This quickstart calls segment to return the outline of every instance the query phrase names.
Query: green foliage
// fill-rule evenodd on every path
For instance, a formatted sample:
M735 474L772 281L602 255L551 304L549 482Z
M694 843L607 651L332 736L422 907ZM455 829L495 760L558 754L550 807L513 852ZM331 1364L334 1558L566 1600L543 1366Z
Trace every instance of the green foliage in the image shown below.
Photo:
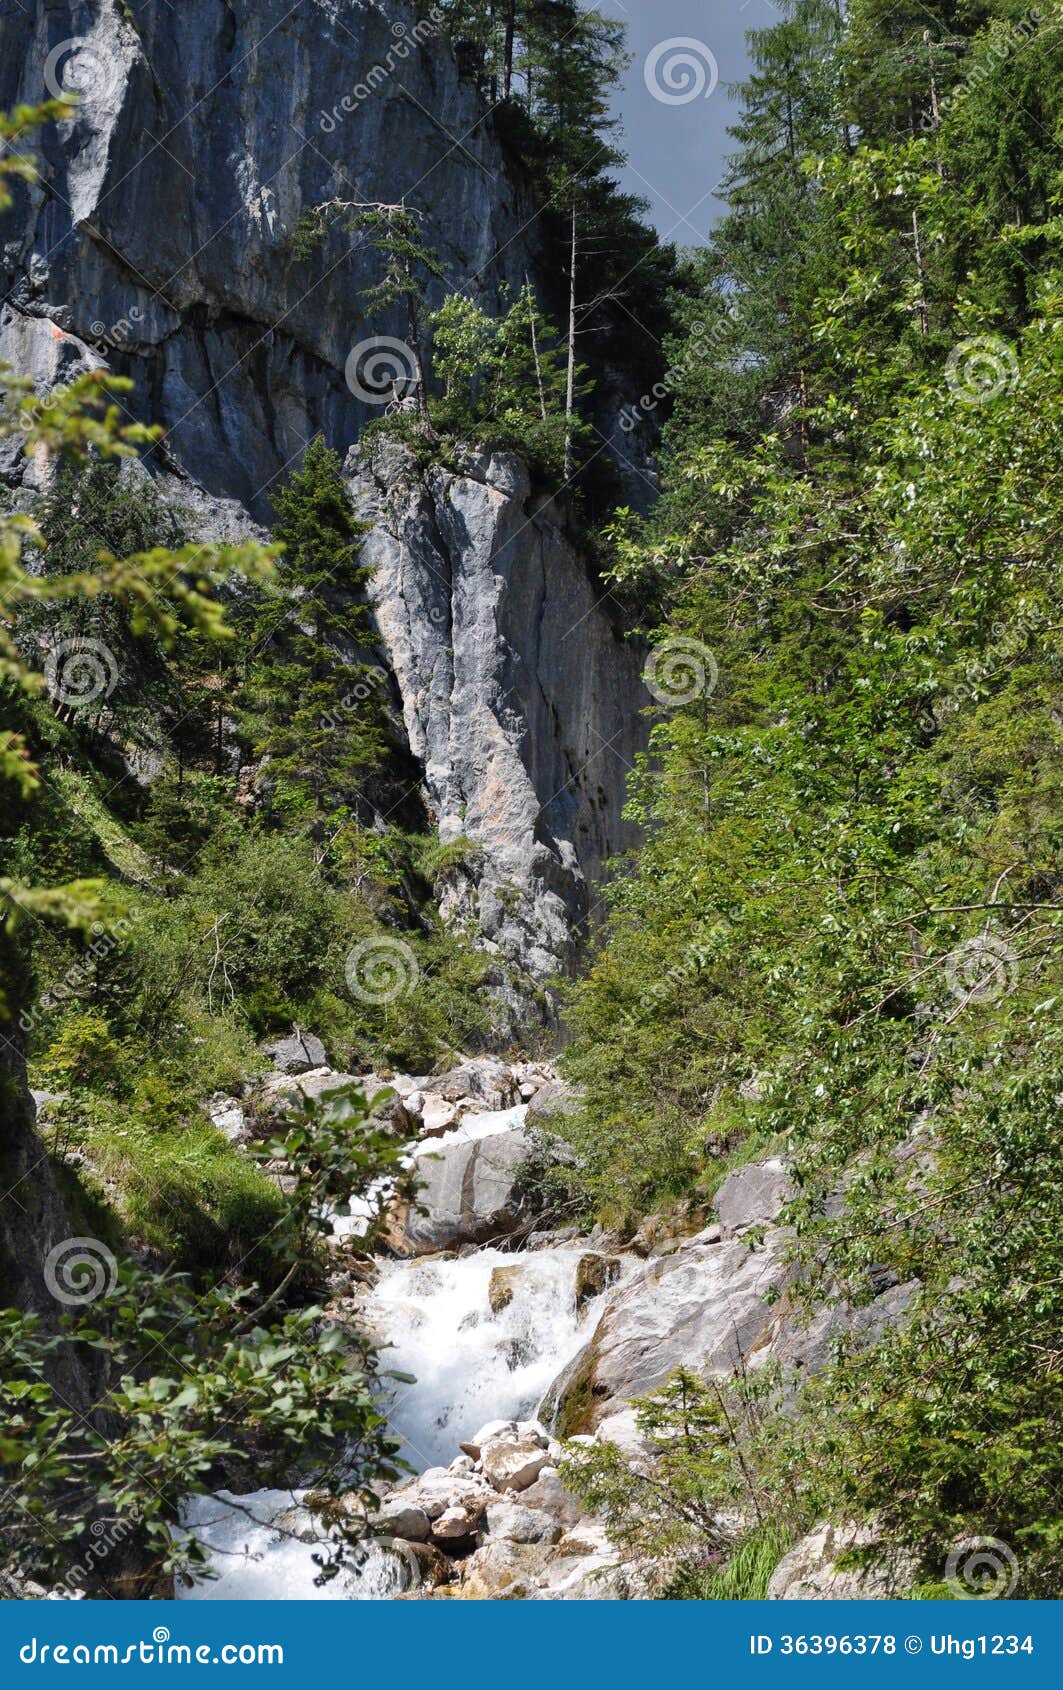
M140 1546L139 1571L149 1589L161 1571L188 1578L203 1570L204 1553L196 1538L172 1533L180 1498L216 1488L216 1473L247 1474L252 1483L289 1482L293 1464L326 1495L342 1489L368 1509L371 1480L398 1477L395 1448L378 1407L379 1361L370 1342L323 1318L319 1307L286 1304L294 1285L321 1270L320 1244L332 1212L347 1213L353 1201L367 1205L366 1249L372 1246L382 1178L406 1187L402 1144L366 1118L364 1097L352 1090L300 1108L299 1116L260 1156L283 1159L297 1179L291 1199L255 1197L272 1188L244 1165L245 1223L262 1261L272 1260L272 1290L265 1296L254 1282L195 1290L179 1275L145 1272L124 1261L100 1272L107 1283L100 1298L68 1318L62 1338L45 1334L36 1315L0 1313L0 1467L5 1481L0 1498L0 1551L31 1575L61 1577L84 1545L110 1531L116 1543L131 1535ZM78 1413L49 1381L62 1343L74 1341L98 1361L106 1385L90 1416ZM320 1578L334 1576L364 1529L357 1508L332 1515ZM155 1162L154 1177L170 1180L169 1198L179 1207L197 1199L204 1213L212 1170L204 1165L201 1190L190 1187L192 1164L186 1153L171 1167ZM336 1471L335 1450L344 1450L342 1478Z
M601 1210L625 1215L684 1189L704 1194L728 1159L768 1145L792 1161L798 1194L790 1209L806 1297L868 1303L887 1286L909 1286L908 1323L865 1355L845 1354L772 1429L763 1467L765 1521L787 1533L823 1516L878 1523L883 1554L914 1553L920 1587L940 1587L950 1544L970 1534L1003 1538L1019 1560L1018 1596L1058 1596L1063 1560L1051 1497L1062 1483L1057 1332L1061 1303L1058 1112L1063 883L1060 591L1054 553L1063 519L1063 328L1057 227L1060 24L1053 14L999 45L1015 7L946 8L947 39L911 8L854 0L842 38L824 8L799 5L757 42L730 208L675 352L678 392L663 506L648 524L623 518L612 531L613 575L660 606L652 753L632 783L631 814L648 832L632 871L611 887L609 930L571 1006L570 1072L587 1093L574 1174ZM1035 74L1043 126L1034 140L1018 96ZM741 243L763 238L770 265L742 277ZM795 149L778 127L795 112Z
M355 811L359 785L382 760L386 746L384 672L380 665L356 660L359 651L368 656L375 643L364 596L369 572L359 563L359 538L367 526L355 520L338 458L319 437L309 445L301 464L276 497L275 542L284 547L274 589L250 633L254 655L247 682L254 750L268 759L271 807L295 820L304 811L319 838L336 818Z
M463 294L450 295L431 319L434 374L443 387L443 397L431 407L438 428L457 437L520 452L533 472L555 482L563 476L566 429L566 357L549 322L538 307L531 285L527 283L501 317L491 317ZM579 374L579 396L585 396L588 386L582 369Z
M796 1497L770 1495L767 1475L772 1436L768 1411L774 1381L766 1376L755 1383L743 1378L728 1384L702 1380L686 1369L677 1369L653 1394L635 1401L637 1427L648 1453L634 1461L610 1441L567 1445L561 1471L567 1486L607 1521L611 1539L648 1582L653 1595L701 1599L762 1598L771 1571L795 1533L780 1517Z

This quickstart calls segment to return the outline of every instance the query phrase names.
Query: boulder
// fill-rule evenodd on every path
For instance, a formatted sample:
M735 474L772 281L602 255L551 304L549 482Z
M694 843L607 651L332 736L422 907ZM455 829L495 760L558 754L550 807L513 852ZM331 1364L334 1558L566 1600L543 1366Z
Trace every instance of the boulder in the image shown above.
M416 1505L396 1499L383 1505L371 1521L374 1535L394 1538L409 1542L427 1542L431 1534L432 1524L424 1510Z
M624 1409L631 1398L651 1392L680 1365L705 1374L728 1374L770 1339L774 1310L767 1299L785 1284L789 1270L783 1265L784 1239L777 1232L755 1251L742 1242L703 1246L686 1246L673 1255L649 1262L637 1276L609 1293L592 1338L550 1388L539 1413L562 1436L594 1430L601 1419Z
M912 1558L894 1553L888 1561L840 1571L836 1562L848 1552L869 1547L875 1543L877 1534L869 1528L855 1525L839 1526L821 1522L781 1559L771 1577L766 1594L768 1600L854 1600L895 1598L912 1583L917 1568Z
M644 1467L652 1463L657 1453L653 1445L639 1430L635 1409L628 1408L610 1415L600 1421L596 1433L596 1441L610 1443L618 1447L628 1461Z
M562 1536L562 1526L545 1511L520 1504L500 1501L490 1503L483 1524L490 1538L517 1543L554 1543Z
M320 1039L295 1027L290 1035L262 1046L262 1053L271 1059L274 1069L281 1073L291 1075L301 1074L327 1066L327 1058L325 1049Z
M519 1088L511 1069L500 1060L488 1057L481 1057L467 1061L430 1082L432 1092L440 1098L453 1104L464 1102L479 1107L482 1112L501 1111L519 1102Z
M476 1534L479 1516L471 1512L464 1506L456 1504L444 1510L431 1524L431 1534L434 1541L449 1544L463 1543Z
M517 1175L529 1151L522 1133L511 1129L481 1138L451 1143L417 1159L421 1182L416 1208L403 1204L393 1211L389 1242L398 1255L423 1256L465 1245L496 1243L526 1229L531 1219L517 1191Z
M518 1425L517 1421L497 1419L489 1422L482 1426L472 1439L459 1445L460 1449L475 1462L481 1459L483 1446L490 1440L503 1436L518 1436Z
M478 1518L492 1495L492 1489L478 1473L457 1473L441 1467L426 1470L389 1497L382 1508L410 1507L421 1510L434 1525L446 1512L460 1508L472 1518Z
M617 1258L611 1258L595 1253L588 1253L581 1257L576 1269L575 1294L577 1310L581 1312L591 1299L602 1294L620 1273L621 1263Z
M578 1094L565 1082L555 1078L547 1081L537 1089L528 1105L527 1125L556 1133L563 1130L564 1118L574 1112L579 1106Z
M507 1308L512 1301L522 1270L519 1265L495 1267L492 1271L489 1283L488 1295L491 1312L497 1315Z
M785 1203L793 1193L788 1169L781 1160L774 1158L761 1163L752 1163L728 1173L717 1191L713 1205L719 1218L724 1239L733 1238L752 1227L770 1224L777 1219Z
M212 1099L207 1108L212 1125L228 1139L230 1143L234 1143L248 1136L246 1115L240 1099L218 1095Z
M459 1597L468 1600L534 1600L540 1593L540 1583L551 1551L546 1545L526 1545L499 1538L490 1539L474 1552L462 1566Z
M522 1491L534 1483L550 1458L544 1441L530 1433L519 1431L514 1434L502 1434L483 1443L481 1459L484 1476L497 1491Z
M424 1136L439 1136L455 1127L459 1119L459 1111L454 1104L433 1093L424 1093L420 1107L421 1127ZM407 1099L407 1108L411 1104Z
M563 1527L573 1527L586 1518L586 1511L581 1501L566 1488L551 1457L551 1464L543 1467L534 1483L521 1492L521 1505L527 1508L545 1512Z
M594 1431L604 1419L625 1411L630 1399L652 1392L680 1365L707 1376L728 1376L739 1366L756 1369L771 1359L782 1366L785 1390L793 1390L801 1376L818 1371L829 1362L835 1339L845 1334L863 1348L903 1321L917 1285L894 1285L862 1307L832 1297L809 1312L786 1294L797 1270L788 1259L790 1235L786 1229L770 1226L761 1242L752 1247L747 1238L702 1242L712 1230L682 1242L673 1254L649 1260L637 1275L604 1294L593 1336L549 1388L540 1407L540 1417L562 1438Z
M380 1098L371 1111L374 1118L385 1122L398 1136L413 1137L416 1131L416 1121L407 1111L402 1099L391 1092L387 1082L374 1075L356 1075L337 1072L326 1066L296 1075L277 1075L267 1080L260 1089L255 1100L259 1111L268 1118L281 1115L299 1094L310 1100L325 1098L331 1093L352 1086L362 1092L370 1104Z

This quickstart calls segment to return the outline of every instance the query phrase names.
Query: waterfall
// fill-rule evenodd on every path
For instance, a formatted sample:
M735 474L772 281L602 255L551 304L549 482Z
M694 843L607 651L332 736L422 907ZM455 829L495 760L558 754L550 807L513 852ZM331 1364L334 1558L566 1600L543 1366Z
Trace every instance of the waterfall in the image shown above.
M389 1408L389 1426L406 1440L402 1456L417 1469L448 1463L487 1420L532 1417L549 1384L586 1338L576 1311L575 1278L582 1250L561 1248L513 1255L487 1248L460 1259L403 1262L385 1265L366 1309L376 1326L389 1334L390 1344L383 1354L383 1365L414 1376L414 1385L394 1387ZM488 1292L494 1269L506 1269L513 1300L496 1314L491 1311Z
M403 1440L402 1457L415 1470L448 1465L484 1423L494 1419L531 1419L552 1381L590 1335L598 1318L595 1302L581 1318L576 1305L577 1267L585 1249L576 1245L513 1253L484 1247L463 1256L379 1261L379 1275L365 1306L369 1322L383 1337L382 1368L413 1376L414 1384L386 1382L388 1426ZM303 1492L264 1490L238 1498L227 1492L187 1500L181 1523L206 1546L214 1578L177 1592L184 1599L375 1599L393 1597L409 1587L410 1568L400 1555L382 1546L370 1546L359 1569L347 1569L323 1587L314 1585L313 1544L326 1542L325 1530L302 1504ZM450 1133L418 1142L411 1156L427 1156L452 1144L520 1129L527 1109L519 1106L502 1111L466 1114ZM356 1215L334 1220L335 1235L364 1229L364 1217ZM491 1282L495 1270L504 1270L504 1288L491 1309Z

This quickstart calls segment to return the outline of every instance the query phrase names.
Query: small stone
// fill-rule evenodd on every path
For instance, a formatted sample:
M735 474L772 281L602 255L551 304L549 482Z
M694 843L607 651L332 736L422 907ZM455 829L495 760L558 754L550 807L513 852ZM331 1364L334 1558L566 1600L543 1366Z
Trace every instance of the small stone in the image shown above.
M431 1523L427 1514L422 1508L406 1503L397 1503L391 1506L384 1505L371 1522L374 1534L412 1542L426 1542L431 1534Z
M548 1459L546 1450L536 1438L509 1436L490 1440L483 1447L482 1455L484 1476L498 1491L510 1489L521 1491L534 1483Z
M465 1539L475 1532L475 1524L464 1507L453 1506L447 1509L432 1523L431 1536L438 1541L450 1542Z

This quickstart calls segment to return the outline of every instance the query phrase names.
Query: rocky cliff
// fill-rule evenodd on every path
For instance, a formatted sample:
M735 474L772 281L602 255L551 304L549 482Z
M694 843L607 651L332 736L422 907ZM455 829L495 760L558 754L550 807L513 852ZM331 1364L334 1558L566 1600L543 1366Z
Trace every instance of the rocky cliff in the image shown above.
M166 426L166 443L147 454L148 468L173 490L202 537L233 538L269 516L271 490L317 432L344 453L373 415L348 364L353 348L404 327L381 314L366 320L361 294L379 275L356 237L336 231L312 261L294 257L291 236L304 209L330 198L405 201L423 211L427 238L443 259L445 283L489 302L540 265L532 204L474 89L461 81L450 49L429 12L389 0L186 0L179 10L137 0L1 0L0 110L69 88L79 94L75 116L39 132L40 183L20 188L0 246L0 356L43 389L101 363L135 382L130 411ZM445 842L467 836L480 849L475 862L441 889L446 914L475 921L487 944L525 975L524 999L571 957L606 859L633 842L621 815L625 776L645 738L639 654L623 642L555 509L532 494L522 466L506 457L418 475L394 452L350 461L352 487L377 525L369 541L381 630L411 748L423 767L426 802ZM37 470L7 441L0 480L31 485Z
M474 920L486 940L534 986L569 962L608 858L634 844L633 830L622 815L626 776L644 742L642 653L624 639L571 546L552 502L533 496L524 466L511 456L471 459L458 471L437 467L419 472L404 448L390 444L366 460L356 451L347 462L356 503L374 524L364 555L375 571L373 594L388 660L398 685L409 745L423 767L431 814L444 843L467 839L477 848L443 890L444 913Z
M449 285L491 301L503 279L518 283L537 259L530 207L474 90L460 80L451 51L433 22L399 0L184 0L177 8L140 0L0 0L0 111L69 89L79 95L76 116L40 131L41 182L23 190L4 225L0 277L9 300L0 316L0 355L48 376L57 329L136 382L135 410L166 426L171 457L210 493L238 501L264 519L270 486L316 432L347 446L372 411L344 379L351 349L375 335L403 332L399 319L366 321L359 293L377 279L370 256L352 235L335 231L320 258L297 260L290 239L303 209L328 199L406 201L426 212L428 237L442 258Z

